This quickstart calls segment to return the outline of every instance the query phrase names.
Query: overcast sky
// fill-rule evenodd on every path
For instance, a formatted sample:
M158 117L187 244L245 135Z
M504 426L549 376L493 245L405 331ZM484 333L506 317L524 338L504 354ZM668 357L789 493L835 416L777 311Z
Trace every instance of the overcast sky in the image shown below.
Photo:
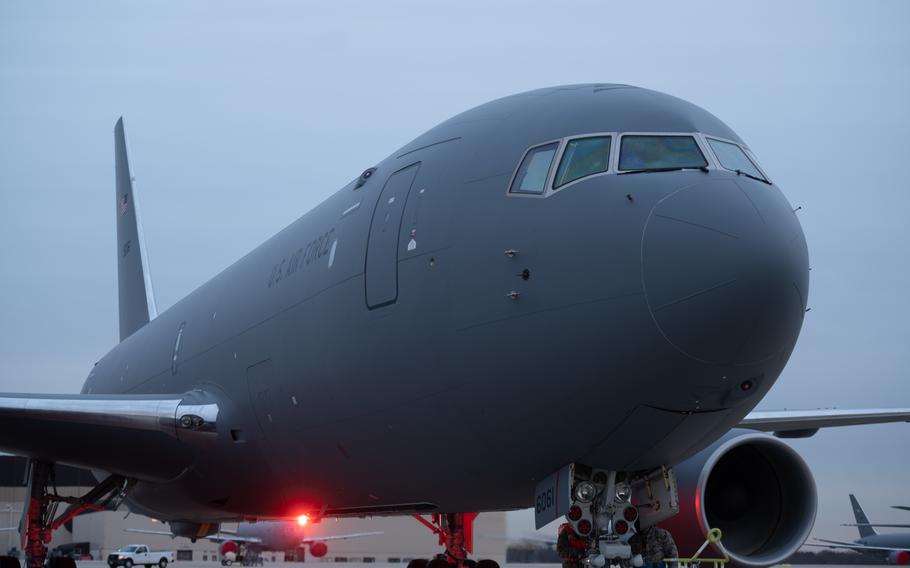
M583 82L616 82L648 87L687 99L717 115L745 139L800 213L812 258L810 312L790 363L760 408L865 407L910 406L910 228L910 2L559 2L332 2L1 2L0 12L0 391L77 392L93 362L117 342L112 130L118 115L125 117L159 310L172 304L407 141L451 115L494 98L542 86ZM847 493L854 490L874 521L910 521L910 513L890 510L889 504L910 504L910 424L831 430L793 444L813 466L821 498L815 536L855 538ZM510 533L532 530L529 514L512 514Z

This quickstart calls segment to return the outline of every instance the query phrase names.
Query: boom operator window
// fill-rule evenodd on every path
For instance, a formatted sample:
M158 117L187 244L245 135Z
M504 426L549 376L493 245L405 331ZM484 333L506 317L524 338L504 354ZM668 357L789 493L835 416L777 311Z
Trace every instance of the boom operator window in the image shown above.
M554 189L571 182L591 175L606 172L609 166L611 136L599 136L574 139L568 142L554 180Z
M711 138L707 138L708 142L717 158L723 168L733 171L740 171L762 179L766 180L765 176L759 171L757 167L739 145Z
M533 148L527 152L521 163L510 188L510 192L525 194L542 194L544 190L554 156L558 147L558 142L553 142Z
M707 162L693 136L669 135L627 135L622 137L619 161L619 171L644 170L655 170L685 168L702 168L707 167Z

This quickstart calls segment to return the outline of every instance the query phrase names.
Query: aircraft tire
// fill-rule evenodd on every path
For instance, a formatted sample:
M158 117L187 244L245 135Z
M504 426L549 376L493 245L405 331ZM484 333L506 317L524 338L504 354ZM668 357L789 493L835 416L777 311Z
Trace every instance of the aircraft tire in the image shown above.
M499 564L495 561L490 559L481 559L476 564L476 568L500 568Z
M18 558L11 556L0 556L0 568L20 568L20 562Z
M427 568L428 560L426 559L413 559L408 562L407 568Z

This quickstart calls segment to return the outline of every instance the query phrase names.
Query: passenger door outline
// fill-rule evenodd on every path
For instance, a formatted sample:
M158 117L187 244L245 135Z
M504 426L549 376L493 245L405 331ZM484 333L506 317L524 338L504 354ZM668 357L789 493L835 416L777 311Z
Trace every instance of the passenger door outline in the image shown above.
M420 167L420 161L398 170L389 176L376 203L371 220L365 261L364 280L366 305L370 310L396 303L398 296L398 263L401 227L406 204Z

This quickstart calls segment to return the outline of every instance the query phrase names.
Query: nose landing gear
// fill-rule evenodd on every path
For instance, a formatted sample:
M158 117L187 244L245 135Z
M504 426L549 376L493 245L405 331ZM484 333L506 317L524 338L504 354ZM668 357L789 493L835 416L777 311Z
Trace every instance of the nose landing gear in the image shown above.
M675 477L670 469L662 468L639 474L596 469L580 464L572 464L538 484L538 528L564 514L566 522L560 529L558 548L565 561L585 567L600 568L608 564L627 566L633 563L631 542L640 527L650 527L678 512L678 498Z
M473 523L479 513L451 513L441 514L435 513L427 520L423 515L412 515L418 521L438 536L439 544L445 547L444 553L438 555L429 561L417 559L410 562L407 568L499 568L498 562L486 559L478 561L471 560L468 556L473 553Z

